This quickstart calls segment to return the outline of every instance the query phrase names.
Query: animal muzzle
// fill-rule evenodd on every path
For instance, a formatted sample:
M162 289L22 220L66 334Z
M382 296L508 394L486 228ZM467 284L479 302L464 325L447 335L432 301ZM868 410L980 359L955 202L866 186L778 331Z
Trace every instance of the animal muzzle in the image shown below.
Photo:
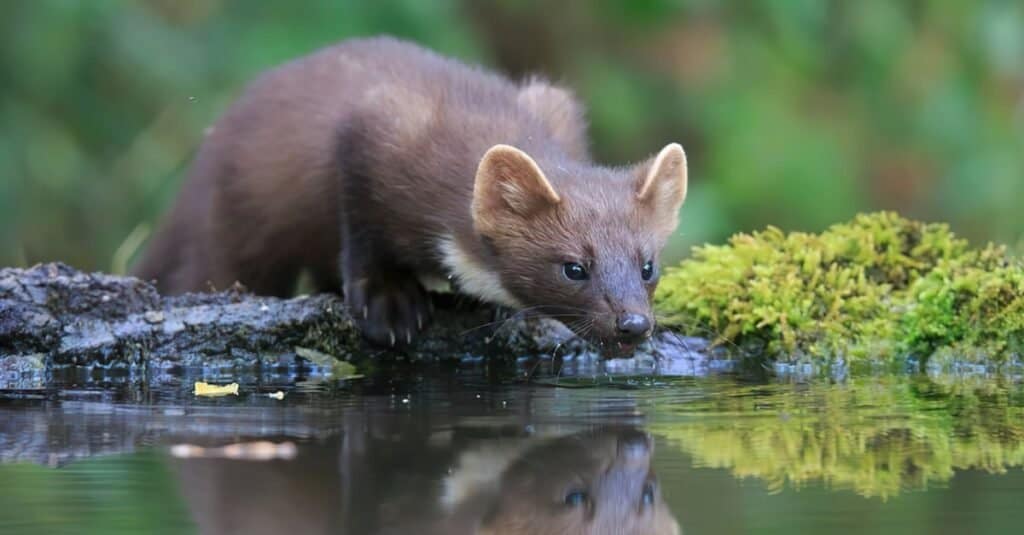
M636 343L650 336L652 328L652 322L650 318L644 314L632 313L624 313L617 318L616 323L616 328L620 341Z

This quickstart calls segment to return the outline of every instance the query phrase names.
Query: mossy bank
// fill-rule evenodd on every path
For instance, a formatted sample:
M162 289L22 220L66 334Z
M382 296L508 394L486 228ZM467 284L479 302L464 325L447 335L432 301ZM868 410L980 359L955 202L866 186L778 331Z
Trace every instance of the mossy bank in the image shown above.
M1024 352L1024 263L1008 256L1004 247L991 245L975 250L944 225L913 221L887 212L857 216L852 222L834 225L821 234L787 233L773 227L751 234L737 234L725 246L706 245L695 249L692 258L666 271L655 298L660 324L690 334L709 337L733 355L751 355L783 363L904 365L908 363L945 369L980 366L989 369L1019 366Z

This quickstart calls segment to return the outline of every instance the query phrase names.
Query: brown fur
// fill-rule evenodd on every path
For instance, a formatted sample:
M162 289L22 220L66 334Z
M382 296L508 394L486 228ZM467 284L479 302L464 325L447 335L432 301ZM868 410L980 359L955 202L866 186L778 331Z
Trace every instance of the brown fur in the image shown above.
M384 344L410 340L424 322L430 305L417 279L453 277L476 296L556 314L586 315L569 324L602 340L616 338L615 317L631 312L649 315L653 283L640 280L640 265L656 257L672 229L685 187L685 158L673 153L665 170L651 170L652 161L625 170L595 166L587 157L582 109L568 91L534 78L521 85L389 37L346 41L281 66L260 76L213 127L199 151L182 194L135 271L140 277L155 279L163 292L176 293L226 287L238 280L260 294L288 295L301 271L308 269L320 290L344 289L346 300L370 340ZM587 264L595 275L585 284L568 284L559 270L569 260ZM491 167L481 161L490 148L503 144L512 146ZM527 214L508 209L510 201L535 208ZM538 203L536 198L556 192L557 204ZM660 192L656 202L638 194L647 190ZM477 186L476 200L487 208L471 210Z
M478 533L485 535L553 534L576 535L679 535L679 525L664 502L650 465L654 444L637 430L612 430L606 429L599 432L572 435L530 449L508 466L501 478L497 493L480 523ZM571 492L581 492L585 499L577 505L567 505L565 496ZM653 493L648 503L641 499L646 487Z
M603 427L556 438L526 438L509 447L510 438L480 439L444 452L433 450L401 432L387 435L387 447L366 447L376 443L360 428L346 438L357 446L344 447L336 441L299 445L297 457L288 461L250 461L215 458L173 459L170 463L199 534L233 535L358 533L443 535L679 535L681 528L665 501L651 465L653 445L641 432L632 428ZM447 501L442 491L450 478L469 479L455 503ZM583 499L567 504L569 493L582 493ZM412 462L407 457L412 450L419 453ZM644 500L645 490L651 492L649 500ZM466 463L468 457L476 458L476 463Z

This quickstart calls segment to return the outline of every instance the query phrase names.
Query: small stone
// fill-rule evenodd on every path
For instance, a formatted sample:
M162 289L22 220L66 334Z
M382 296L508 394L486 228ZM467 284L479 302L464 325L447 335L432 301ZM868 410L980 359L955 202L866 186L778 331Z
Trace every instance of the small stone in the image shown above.
M147 311L144 315L144 320L148 323L153 324L162 323L165 319L164 314L160 311Z

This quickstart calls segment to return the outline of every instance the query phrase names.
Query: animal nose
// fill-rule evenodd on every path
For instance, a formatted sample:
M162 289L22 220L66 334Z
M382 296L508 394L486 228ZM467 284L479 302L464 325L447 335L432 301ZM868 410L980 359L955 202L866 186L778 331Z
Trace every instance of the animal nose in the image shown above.
M620 434L618 446L619 453L625 460L639 460L644 459L651 454L651 441L649 436L645 432L637 431L621 435Z
M617 321L617 327L620 334L630 337L639 338L647 335L651 327L651 322L645 315L633 313L628 313L619 317Z

